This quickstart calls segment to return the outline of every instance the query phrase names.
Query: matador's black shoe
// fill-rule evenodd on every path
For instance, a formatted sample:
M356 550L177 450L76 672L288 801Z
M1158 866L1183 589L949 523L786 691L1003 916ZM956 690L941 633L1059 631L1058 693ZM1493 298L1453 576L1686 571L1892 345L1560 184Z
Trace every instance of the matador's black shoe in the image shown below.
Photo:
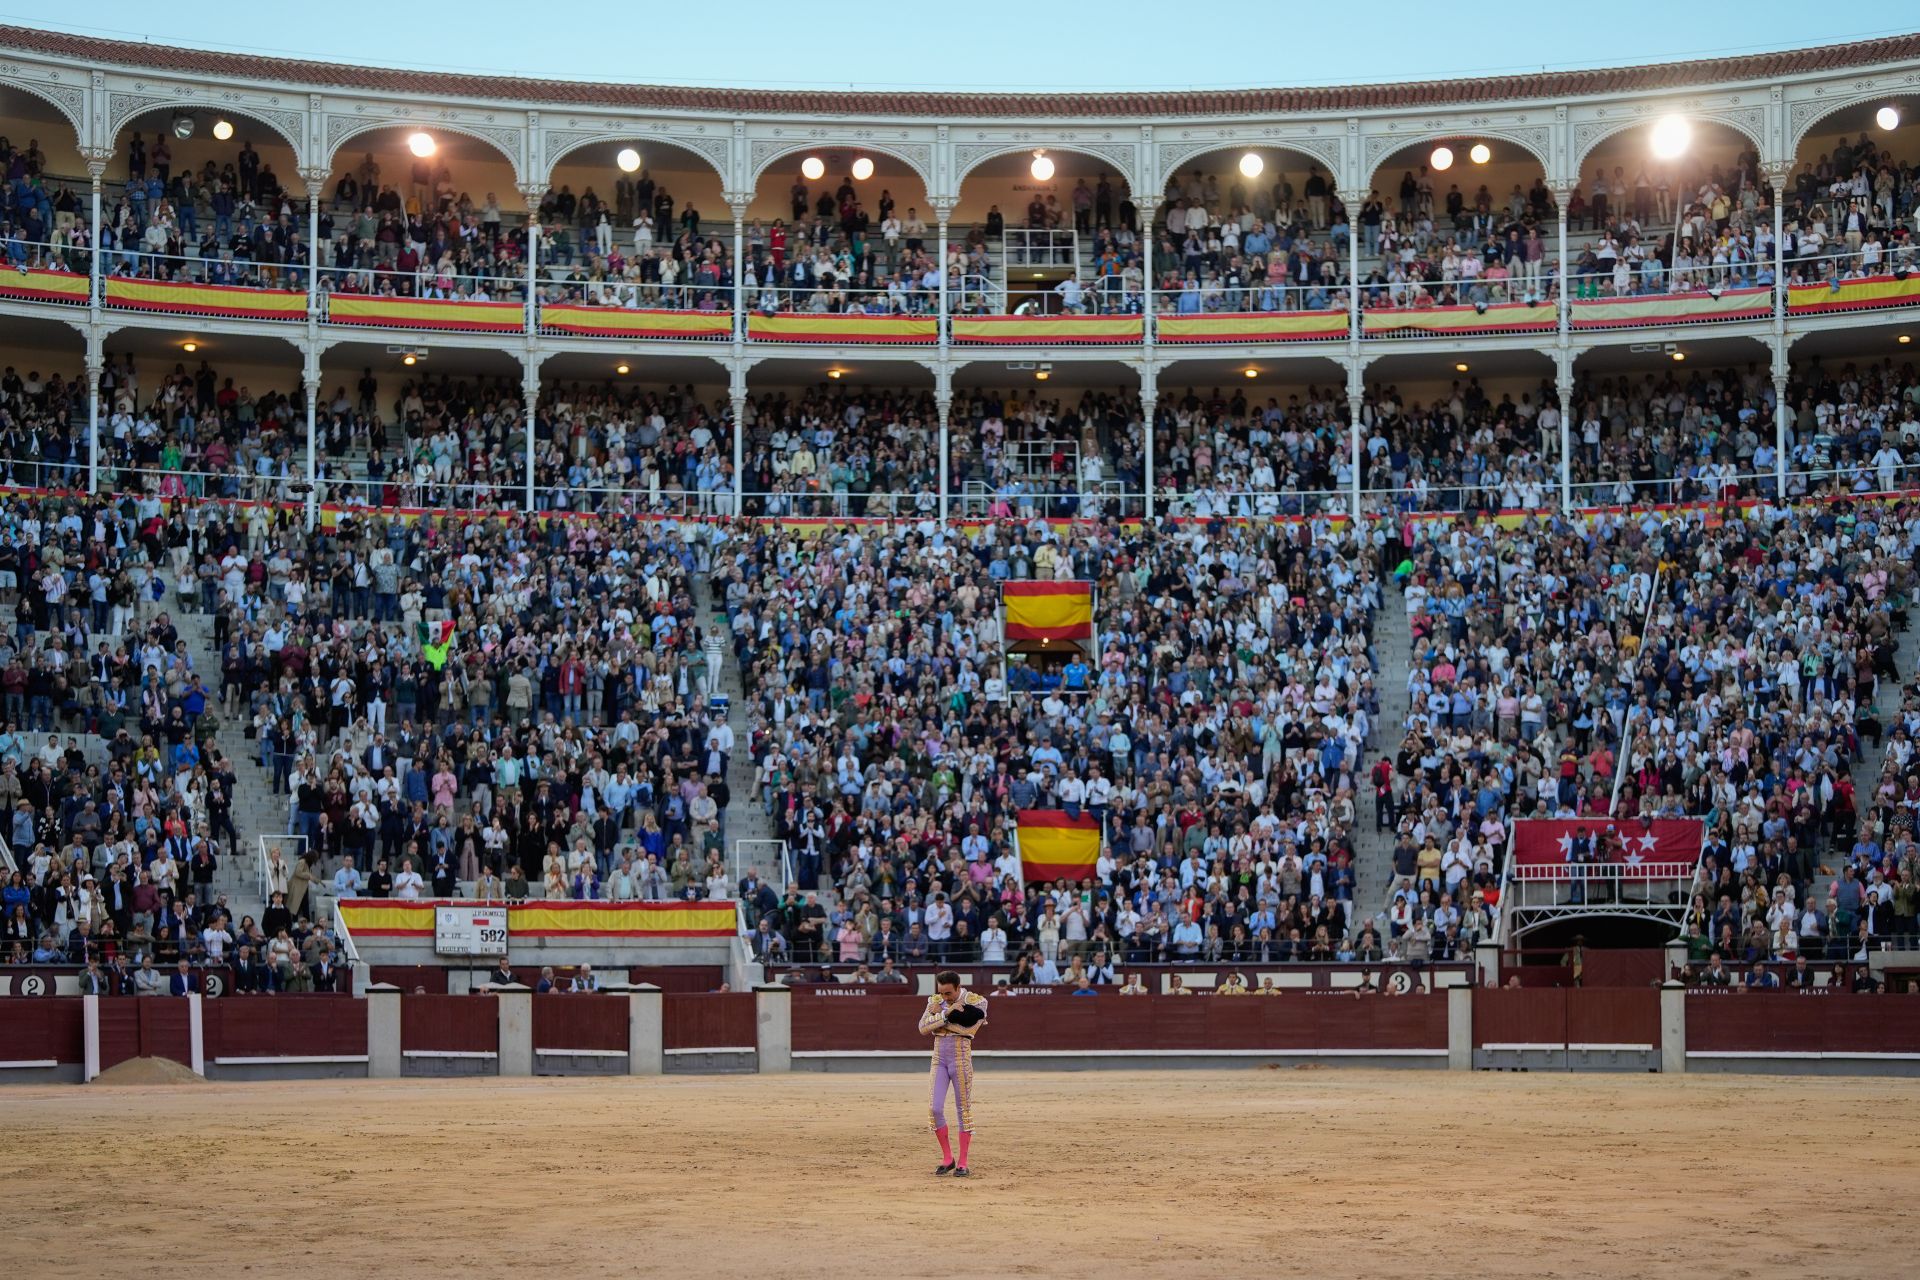
M948 1162L937 1166L933 1171L934 1176L944 1176L955 1172L957 1166L952 1162Z
M957 1178L966 1178L971 1176L970 1169L965 1166L954 1168L953 1175Z

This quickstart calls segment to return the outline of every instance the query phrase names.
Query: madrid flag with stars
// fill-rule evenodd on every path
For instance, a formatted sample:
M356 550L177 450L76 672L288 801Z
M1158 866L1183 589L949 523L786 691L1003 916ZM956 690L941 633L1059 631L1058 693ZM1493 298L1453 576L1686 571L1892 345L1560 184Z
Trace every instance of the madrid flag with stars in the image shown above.
M1516 866L1567 864L1576 837L1585 834L1592 861L1631 866L1698 863L1704 839L1704 821L1696 818L1620 819L1523 819L1514 823L1514 855Z

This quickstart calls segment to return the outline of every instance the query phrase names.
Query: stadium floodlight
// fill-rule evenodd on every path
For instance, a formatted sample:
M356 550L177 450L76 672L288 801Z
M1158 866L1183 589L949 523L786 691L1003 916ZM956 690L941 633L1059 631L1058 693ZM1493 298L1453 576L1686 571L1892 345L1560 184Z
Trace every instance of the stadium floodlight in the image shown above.
M1677 115L1669 115L1658 121L1652 129L1651 148L1656 158L1663 160L1675 160L1686 151L1691 141L1692 128L1689 120Z
M804 177L810 181L817 181L824 175L825 169L824 162L817 156L807 156L801 164L801 171Z
M1471 161L1477 165L1483 165L1489 162L1491 155L1490 149L1486 143L1476 143L1471 148L1469 154Z
M218 119L212 127L212 133L215 139L223 142L232 139L236 128L231 121L224 119Z
M1243 176L1250 179L1259 177L1264 169L1264 159L1254 151L1243 154L1239 162L1239 170Z
M631 173L637 171L641 166L641 157L636 149L629 147L620 150L616 157L617 166L624 172Z
M1436 171L1444 171L1451 168L1454 162L1454 153L1449 147L1439 146L1434 149L1430 156L1430 165Z
M1055 173L1055 165L1052 159L1048 157L1044 149L1034 151L1034 157L1030 166L1031 176L1037 181L1043 182L1050 181Z
M173 117L171 124L172 133L177 137L184 140L191 137L195 130L195 121L192 115L183 113Z
M415 132L408 137L407 142L408 148L415 157L426 158L434 155L437 149L437 144L435 140L430 134L423 132Z
M870 157L862 156L854 160L851 169L852 178L858 181L864 181L869 179L873 176L875 169L874 161Z
M1899 126L1901 119L1901 114L1898 108L1892 105L1887 105L1878 109L1875 116L1876 123L1882 131L1891 131Z

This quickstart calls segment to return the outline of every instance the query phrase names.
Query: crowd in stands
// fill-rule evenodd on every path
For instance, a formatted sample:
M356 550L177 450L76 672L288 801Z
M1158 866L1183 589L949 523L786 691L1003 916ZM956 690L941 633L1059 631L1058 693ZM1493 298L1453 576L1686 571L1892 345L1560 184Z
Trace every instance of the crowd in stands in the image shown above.
M1382 942L1351 920L1355 777L1378 704L1371 639L1381 582L1365 548L1329 525L1202 525L1138 531L1107 523L1060 529L1038 521L989 525L973 540L923 525L891 537L852 531L806 539L761 526L716 550L716 596L724 600L753 703L757 794L793 853L796 893L762 904L774 916L756 946L799 958L911 962L928 949L939 959L1060 961L1075 954L1121 961L1316 958L1381 955ZM1088 659L1053 670L1043 655L1007 656L997 620L997 583L1025 577L1094 579L1103 602L1101 631ZM1097 816L1108 841L1097 875L1079 884L1019 885L1010 827L1017 809L1060 806ZM833 911L805 896L831 889Z
M285 899L272 901L260 918L236 917L215 885L222 860L234 858L240 840L231 816L236 767L214 740L220 708L172 621L169 584L176 577L178 517L169 518L156 498L105 504L11 496L0 503L0 598L14 620L0 643L0 802L15 869L0 892L0 951L10 962L96 964L121 990L134 991L129 973L156 965L228 965L240 990L309 989L336 981L331 931L296 920Z
M1891 693L1915 544L1911 509L1841 499L1907 482L1920 388L1911 368L1803 365L1793 377L1797 456L1822 462L1815 503L1728 520L1715 508L1492 527L1410 518L1431 506L1544 506L1547 467L1555 406L1489 400L1470 379L1427 410L1376 387L1365 406L1367 476L1424 492L1359 542L1328 520L1240 526L1342 476L1347 408L1332 390L1256 408L1245 393L1170 392L1159 405L1160 478L1197 521L1145 528L1098 521L1073 458L1135 475L1142 425L1130 398L1090 394L1077 403L976 392L955 396L953 482L982 484L995 520L968 537L934 527L928 399L834 385L750 401L746 458L769 513L891 514L910 523L802 536L759 523L626 521L677 488L726 516L727 408L685 390L551 386L535 414L539 481L553 509L600 509L607 519L389 519L377 508L484 480L512 492L518 389L419 379L386 412L375 380L325 393L329 453L406 451L413 463L309 535L294 510L166 504L168 496L240 497L237 475L287 475L303 406L179 367L151 391L124 358L109 364L110 463L168 476L147 495L99 506L8 501L0 585L18 603L4 677L11 767L30 810L7 834L33 863L22 948L128 932L83 884L136 887L166 847L187 955L214 910L192 868L233 853L232 770L211 734L223 716L251 728L257 767L288 797L289 827L310 842L303 884L415 897L467 884L501 896L733 896L743 888L722 869L732 732L708 704L725 647L748 678L757 794L803 869L795 889L746 887L788 952L906 962L928 953L1156 960L1455 956L1488 926L1501 840L1514 816L1603 813L1618 790L1622 812L1710 814L1700 893L1701 936L1772 956L1896 935L1911 924L1912 715ZM1675 370L1577 385L1576 478L1613 473L1640 501L1724 496L1725 478L1688 469L1730 452L1738 473L1768 475L1771 383L1756 371ZM1099 582L1103 633L1079 672L1006 657L993 614L1000 579L1083 575ZM1115 855L1092 884L1021 889L1009 880L1008 814L1037 803L1096 808ZM0 374L0 425L14 482L62 487L77 467L67 381ZM1397 588L1414 622L1410 723L1380 727L1372 616ZM1351 907L1354 825L1363 779L1387 821L1399 898ZM1857 800L1850 774L1864 733L1892 736L1887 780ZM169 618L188 610L212 618L220 671L200 670ZM577 498L608 476L647 496L626 509ZM726 625L705 630L692 601L704 574Z

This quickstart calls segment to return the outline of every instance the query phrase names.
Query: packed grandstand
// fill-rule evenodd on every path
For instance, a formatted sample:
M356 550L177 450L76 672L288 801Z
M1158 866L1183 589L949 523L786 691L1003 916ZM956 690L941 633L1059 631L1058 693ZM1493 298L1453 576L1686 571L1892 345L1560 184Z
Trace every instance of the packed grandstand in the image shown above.
M1593 116L1550 146L1511 121L1368 134L1364 153L1293 140L1090 148L1075 128L986 136L957 186L911 145L732 143L719 169L693 134L566 136L507 156L471 125L305 128L160 97L80 128L30 76L0 92L0 231L12 270L0 284L0 597L15 621L0 643L1 960L82 967L103 992L182 993L215 965L244 993L349 989L353 969L331 910L340 899L735 901L754 960L801 979L1003 964L1013 985L1120 984L1131 966L1426 965L1464 961L1498 935L1515 822L1702 818L1701 848L1669 892L1694 981L1791 982L1802 959L1869 985L1869 957L1920 938L1920 697L1909 627L1920 538L1920 378L1907 347L1920 154L1900 96L1867 92L1757 128L1733 105L1704 107L1677 148L1667 121L1608 130ZM1064 663L1005 634L1006 583L1092 583L1093 633ZM1023 874L1019 814L1090 816L1101 852L1077 883ZM111 43L4 29L0 45L116 66L135 54ZM1752 58L1717 76L1729 85L1805 73ZM1914 65L1913 40L1857 59Z

